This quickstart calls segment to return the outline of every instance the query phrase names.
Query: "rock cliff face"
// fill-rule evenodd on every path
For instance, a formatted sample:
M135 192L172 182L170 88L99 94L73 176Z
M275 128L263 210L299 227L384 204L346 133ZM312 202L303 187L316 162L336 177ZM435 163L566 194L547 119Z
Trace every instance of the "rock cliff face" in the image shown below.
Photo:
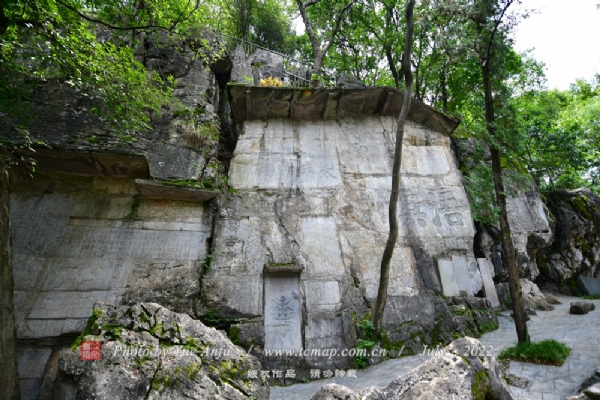
M561 190L551 192L546 195L546 202L552 218L551 222L555 235L551 246L541 251L538 261L541 273L540 280L557 285L560 289L562 284L569 284L575 278L580 275L592 277L600 277L600 245L598 241L600 234L600 198L589 190L585 188L571 191Z
M402 94L390 88L305 90L231 86L231 126L240 130L221 136L221 145L234 154L218 156L218 141L197 134L230 118L216 115L230 110L223 88L231 64L223 63L211 70L156 43L149 43L135 55L151 70L159 68L178 77L177 96L195 111L190 121L168 111L153 120L154 129L133 139L109 132L103 122L89 112L92 104L50 83L40 90L40 113L47 116L31 129L53 149L38 152L39 164L33 180L24 172L15 171L12 178L11 213L14 259L16 321L21 365L37 365L21 377L25 395L33 399L50 394L61 349L83 330L96 300L127 306L151 302L188 316L175 315L153 304L147 308L206 333L192 317L225 328L234 342L254 349L265 369L342 368L357 361L352 357L269 357L266 352L275 349L351 349L369 336L364 324L376 297L380 259L387 236L388 208L396 115ZM384 320L386 348L420 352L424 344L448 343L457 335L477 335L498 325L482 290L483 284L476 257L492 260L498 281L505 274L497 254L493 228L476 237L466 193L448 137L458 122L415 101L409 113L404 146L401 196L399 204L401 230L392 262L390 287ZM509 216L523 274L533 280L546 264L535 262L539 249L548 244L552 235L537 193L524 193L511 200ZM155 358L145 366L123 365L117 368L132 379L114 383L115 389L150 394L154 375L192 367L188 361ZM60 368L74 379L61 384L66 393L109 390L108 363L118 359L105 358L103 376L78 361L76 353L62 354ZM599 251L592 239L598 224L583 223L575 236L555 221L563 262L577 249L591 266L584 273L595 274ZM261 53L248 57L238 49L233 55L232 80L280 74L281 59ZM187 346L186 337L152 331L159 325L142 326L115 305L110 313L116 313L129 341L138 339L152 346L164 339L177 346ZM233 389L213 388L210 366L199 382L193 379L189 387L194 396L263 396L262 389L236 381ZM120 345L108 319L96 332L109 350ZM597 198L586 195L579 200L569 199L577 216L597 205ZM223 182L226 170L228 190L207 190ZM165 389L164 396L179 396ZM540 252L544 260L555 256ZM558 222L563 214L552 211Z
M29 128L34 138L43 140L50 148L37 149L37 170L32 180L28 171L12 170L10 209L13 239L16 324L18 337L21 387L24 398L45 398L52 386L52 372L56 369L57 351L82 331L95 301L116 303L157 302L173 310L193 316L199 294L202 266L209 252L213 223L213 208L205 202L220 193L213 188L223 186L224 168L218 160L220 90L214 73L198 59L192 60L190 44L185 44L181 52L176 53L165 44L147 42L135 55L151 70L158 69L177 78L177 87L174 93L191 112L183 114L165 108L161 116L152 115L152 129L132 136L120 135L108 129L106 123L90 111L96 104L55 82L40 85L33 111L37 117Z
M246 324L238 325L248 343L264 343L264 348L335 348L340 350L357 345L355 319L364 317L376 298L380 258L387 235L387 205L391 183L391 167L394 144L395 118L382 116L317 122L296 120L245 121L230 168L230 184L237 191L221 209L213 243L216 250L215 266L202 280L202 301L207 310L214 310L221 317L247 318ZM391 279L384 323L391 343L407 341L417 352L422 341L441 340L430 333L440 329L446 314L453 314L440 296L443 292L437 265L440 260L463 259L468 272L465 289L471 297L481 291L482 281L472 250L474 232L468 203L451 150L448 136L410 121L406 129L402 176L403 191L400 202L401 233L392 261ZM326 362L342 365L349 360L339 358L334 360L308 359L310 366ZM457 325L450 320L443 326L450 336ZM289 317L282 316L280 310L290 308Z
M507 197L507 210L511 234L517 255L517 262L520 276L532 281L536 279L540 273L537 261L537 257L541 250L549 246L553 238L553 232L546 217L547 209L541 198L539 191L533 190L520 192L514 197ZM491 261L494 269L495 280L500 282L508 280L508 272L504 266L500 232L498 228L477 223L477 233L475 237L475 251L478 256L486 258Z
M94 100L80 95L59 82L53 81L38 85L32 111L35 117L28 128L33 138L42 140L54 151L43 148L36 153L39 167L71 173L110 175L119 174L130 177L175 180L214 181L221 170L217 161L219 134L219 118L218 113L220 94L215 75L202 61L193 56L193 51L188 44L183 44L183 50L175 53L172 44L148 42L137 51L136 56L150 70L160 70L162 74L174 76L177 83L174 94L187 109L175 110L164 108L161 115L151 115L152 129L134 134L116 133L108 127L106 121L90 111L95 107L100 107ZM100 154L105 154L143 158L133 166L115 159L103 160ZM0 133L4 127L0 120ZM57 149L61 152L61 156L57 157Z

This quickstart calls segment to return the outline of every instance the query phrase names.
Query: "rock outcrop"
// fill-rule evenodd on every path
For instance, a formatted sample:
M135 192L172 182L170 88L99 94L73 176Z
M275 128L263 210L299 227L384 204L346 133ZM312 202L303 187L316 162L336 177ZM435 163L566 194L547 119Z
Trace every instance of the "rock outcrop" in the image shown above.
M262 369L258 360L230 342L221 332L208 327L184 314L177 314L153 303L143 303L128 307L97 303L78 347L61 353L59 367L63 374L55 386L55 393L65 400L78 399L112 400L123 399L227 399L269 399L269 385L258 378L248 378L250 371L258 371ZM94 343L101 343L99 353L87 352L88 346L93 349ZM100 358L92 361L84 358Z
M570 292L570 283L580 275L600 278L600 244L597 240L600 236L600 198L587 188L574 190L559 190L551 192L546 195L546 202L551 214L554 239L550 247L541 251L538 258L541 274L540 279L545 282L556 285L559 290Z
M327 385L314 395L311 400L331 400L360 398L364 400L414 400L421 399L435 400L439 399L478 400L488 399L509 400L515 399L502 375L500 366L493 357L486 355L482 344L478 341L468 337L457 340L431 357L420 366L405 375L400 376L385 387L370 387L360 393L360 397L349 389L340 385Z
M349 88L362 88L366 87L365 83L361 81L357 78L347 73L343 73L339 75L338 75L336 79L336 86L340 87Z
M515 197L507 196L507 210L512 239L515 248L520 277L533 281L540 275L537 261L538 253L551 244L553 234L546 215L546 209L538 190L520 191ZM503 263L503 252L500 233L498 227L476 224L477 228L475 239L476 252L480 256L490 260L494 268L495 280L499 282L508 281L508 272Z
M246 55L243 47L239 44L231 54L233 65L231 73L231 81L237 83L256 85L260 85L260 79L271 77L277 78L282 82L287 82L287 75L284 66L284 58L279 54L260 49L257 49L252 55Z
M525 297L524 300L529 302L533 309L545 311L549 311L554 310L554 306L550 304L546 297L541 291L536 284L526 279L520 279L521 290Z

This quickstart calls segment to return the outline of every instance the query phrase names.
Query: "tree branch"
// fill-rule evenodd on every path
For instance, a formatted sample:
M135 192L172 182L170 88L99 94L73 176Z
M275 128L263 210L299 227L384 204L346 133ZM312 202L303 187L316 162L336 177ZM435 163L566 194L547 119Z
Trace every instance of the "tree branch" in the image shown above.
M494 39L496 33L500 25L505 14L508 9L512 4L514 0L508 0L499 17L495 22L495 25L488 42L487 49L486 60L490 61L489 60L491 54L492 46L493 48L492 43Z
M322 0L310 0L303 4L304 6L304 8L309 8L307 7L311 6L315 4L317 4Z
M63 6L73 12L86 21L100 24L108 28L115 30L127 31L138 30L156 29L168 31L172 31L177 25L182 22L182 16L185 14L187 7L181 13L170 27L166 27L161 25L156 25L152 24L133 26L118 26L107 22L97 18L92 17L82 12L73 6L61 0L56 0L58 4ZM194 12L198 10L200 4L199 0L197 0L196 4L189 14L184 20L189 19ZM188 0L188 4L189 6L190 0Z
M331 46L338 31L344 14L346 12L355 4L357 0L352 0L342 8L342 9L338 15L334 28L331 33L330 38L327 44L321 53L326 54Z

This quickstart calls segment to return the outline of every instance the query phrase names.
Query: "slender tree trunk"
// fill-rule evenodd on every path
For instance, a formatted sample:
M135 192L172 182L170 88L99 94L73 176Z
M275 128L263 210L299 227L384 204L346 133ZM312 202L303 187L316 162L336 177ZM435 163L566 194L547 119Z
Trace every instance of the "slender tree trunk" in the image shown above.
M499 151L492 147L491 152L492 166L494 185L497 203L500 208L500 226L504 253L509 276L509 288L512 300L515 325L519 344L529 342L529 336L527 328L523 297L520 287L518 270L516 261L516 257L509 226L506 207L506 197L504 189L500 156ZM495 132L494 121L495 123L494 107L492 94L490 65L490 57L482 63L482 72L485 96L485 109L487 129L490 135L494 136Z
M404 133L404 128L411 102L411 98L413 85L413 77L411 69L411 63L412 41L414 28L413 13L415 1L410 0L407 5L406 11L407 23L407 32L402 66L406 85L406 91L404 95L403 105L398 120L396 134L396 139L393 168L392 173L392 188L389 205L389 216L390 230L381 262L380 271L380 279L377 298L374 309L374 318L375 334L379 339L381 336L383 315L387 298L387 293L389 282L389 273L391 260L398 236L398 223L397 208L399 196L401 162L402 154L402 145Z
M16 346L16 333L13 296L14 290L14 285L12 269L12 255L9 218L9 197L8 174L4 164L0 159L0 376L2 377L0 385L0 399L13 400L20 400L20 394L18 376Z

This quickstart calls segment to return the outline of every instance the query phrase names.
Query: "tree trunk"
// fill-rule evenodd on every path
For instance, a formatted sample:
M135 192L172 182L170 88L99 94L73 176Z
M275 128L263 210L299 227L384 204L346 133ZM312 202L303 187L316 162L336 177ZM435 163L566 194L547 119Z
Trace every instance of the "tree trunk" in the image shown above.
M375 333L378 338L381 338L383 314L386 302L389 283L389 273L391 260L398 236L398 223L397 208L399 196L400 175L402 152L402 145L404 133L404 128L411 102L413 79L411 68L411 61L412 43L414 23L413 18L414 0L410 0L407 5L406 11L407 23L407 32L402 66L406 85L406 91L404 95L403 105L398 120L396 134L396 139L393 168L392 173L392 188L389 205L389 216L390 230L381 262L380 271L380 279L377 298L374 309L374 321Z
M324 59L325 54L318 52L318 55L316 52L315 58L315 62L313 68L311 72L311 87L313 88L317 88L321 86L321 76L322 66ZM317 77L314 80L313 77Z
M529 336L527 328L523 297L520 287L519 280L519 275L516 260L516 256L510 232L506 207L506 198L503 181L500 155L498 149L491 147L491 156L494 185L497 203L500 208L500 226L504 253L509 276L509 286L513 307L513 312L517 334L519 344L529 342ZM495 135L495 129L494 124L495 120L490 71L491 56L482 63L482 70L485 98L485 106L486 122L488 133L493 136Z
M0 375L2 379L0 386L0 399L15 400L20 399L20 394L18 376L16 346L16 331L14 315L14 304L13 300L14 286L12 267L12 255L9 216L9 197L8 174L4 165L0 159L0 322Z
M398 90L400 87L400 77L395 65L392 54L391 49L391 45L388 44L385 48L386 56L389 65L390 71L394 79L395 86Z

